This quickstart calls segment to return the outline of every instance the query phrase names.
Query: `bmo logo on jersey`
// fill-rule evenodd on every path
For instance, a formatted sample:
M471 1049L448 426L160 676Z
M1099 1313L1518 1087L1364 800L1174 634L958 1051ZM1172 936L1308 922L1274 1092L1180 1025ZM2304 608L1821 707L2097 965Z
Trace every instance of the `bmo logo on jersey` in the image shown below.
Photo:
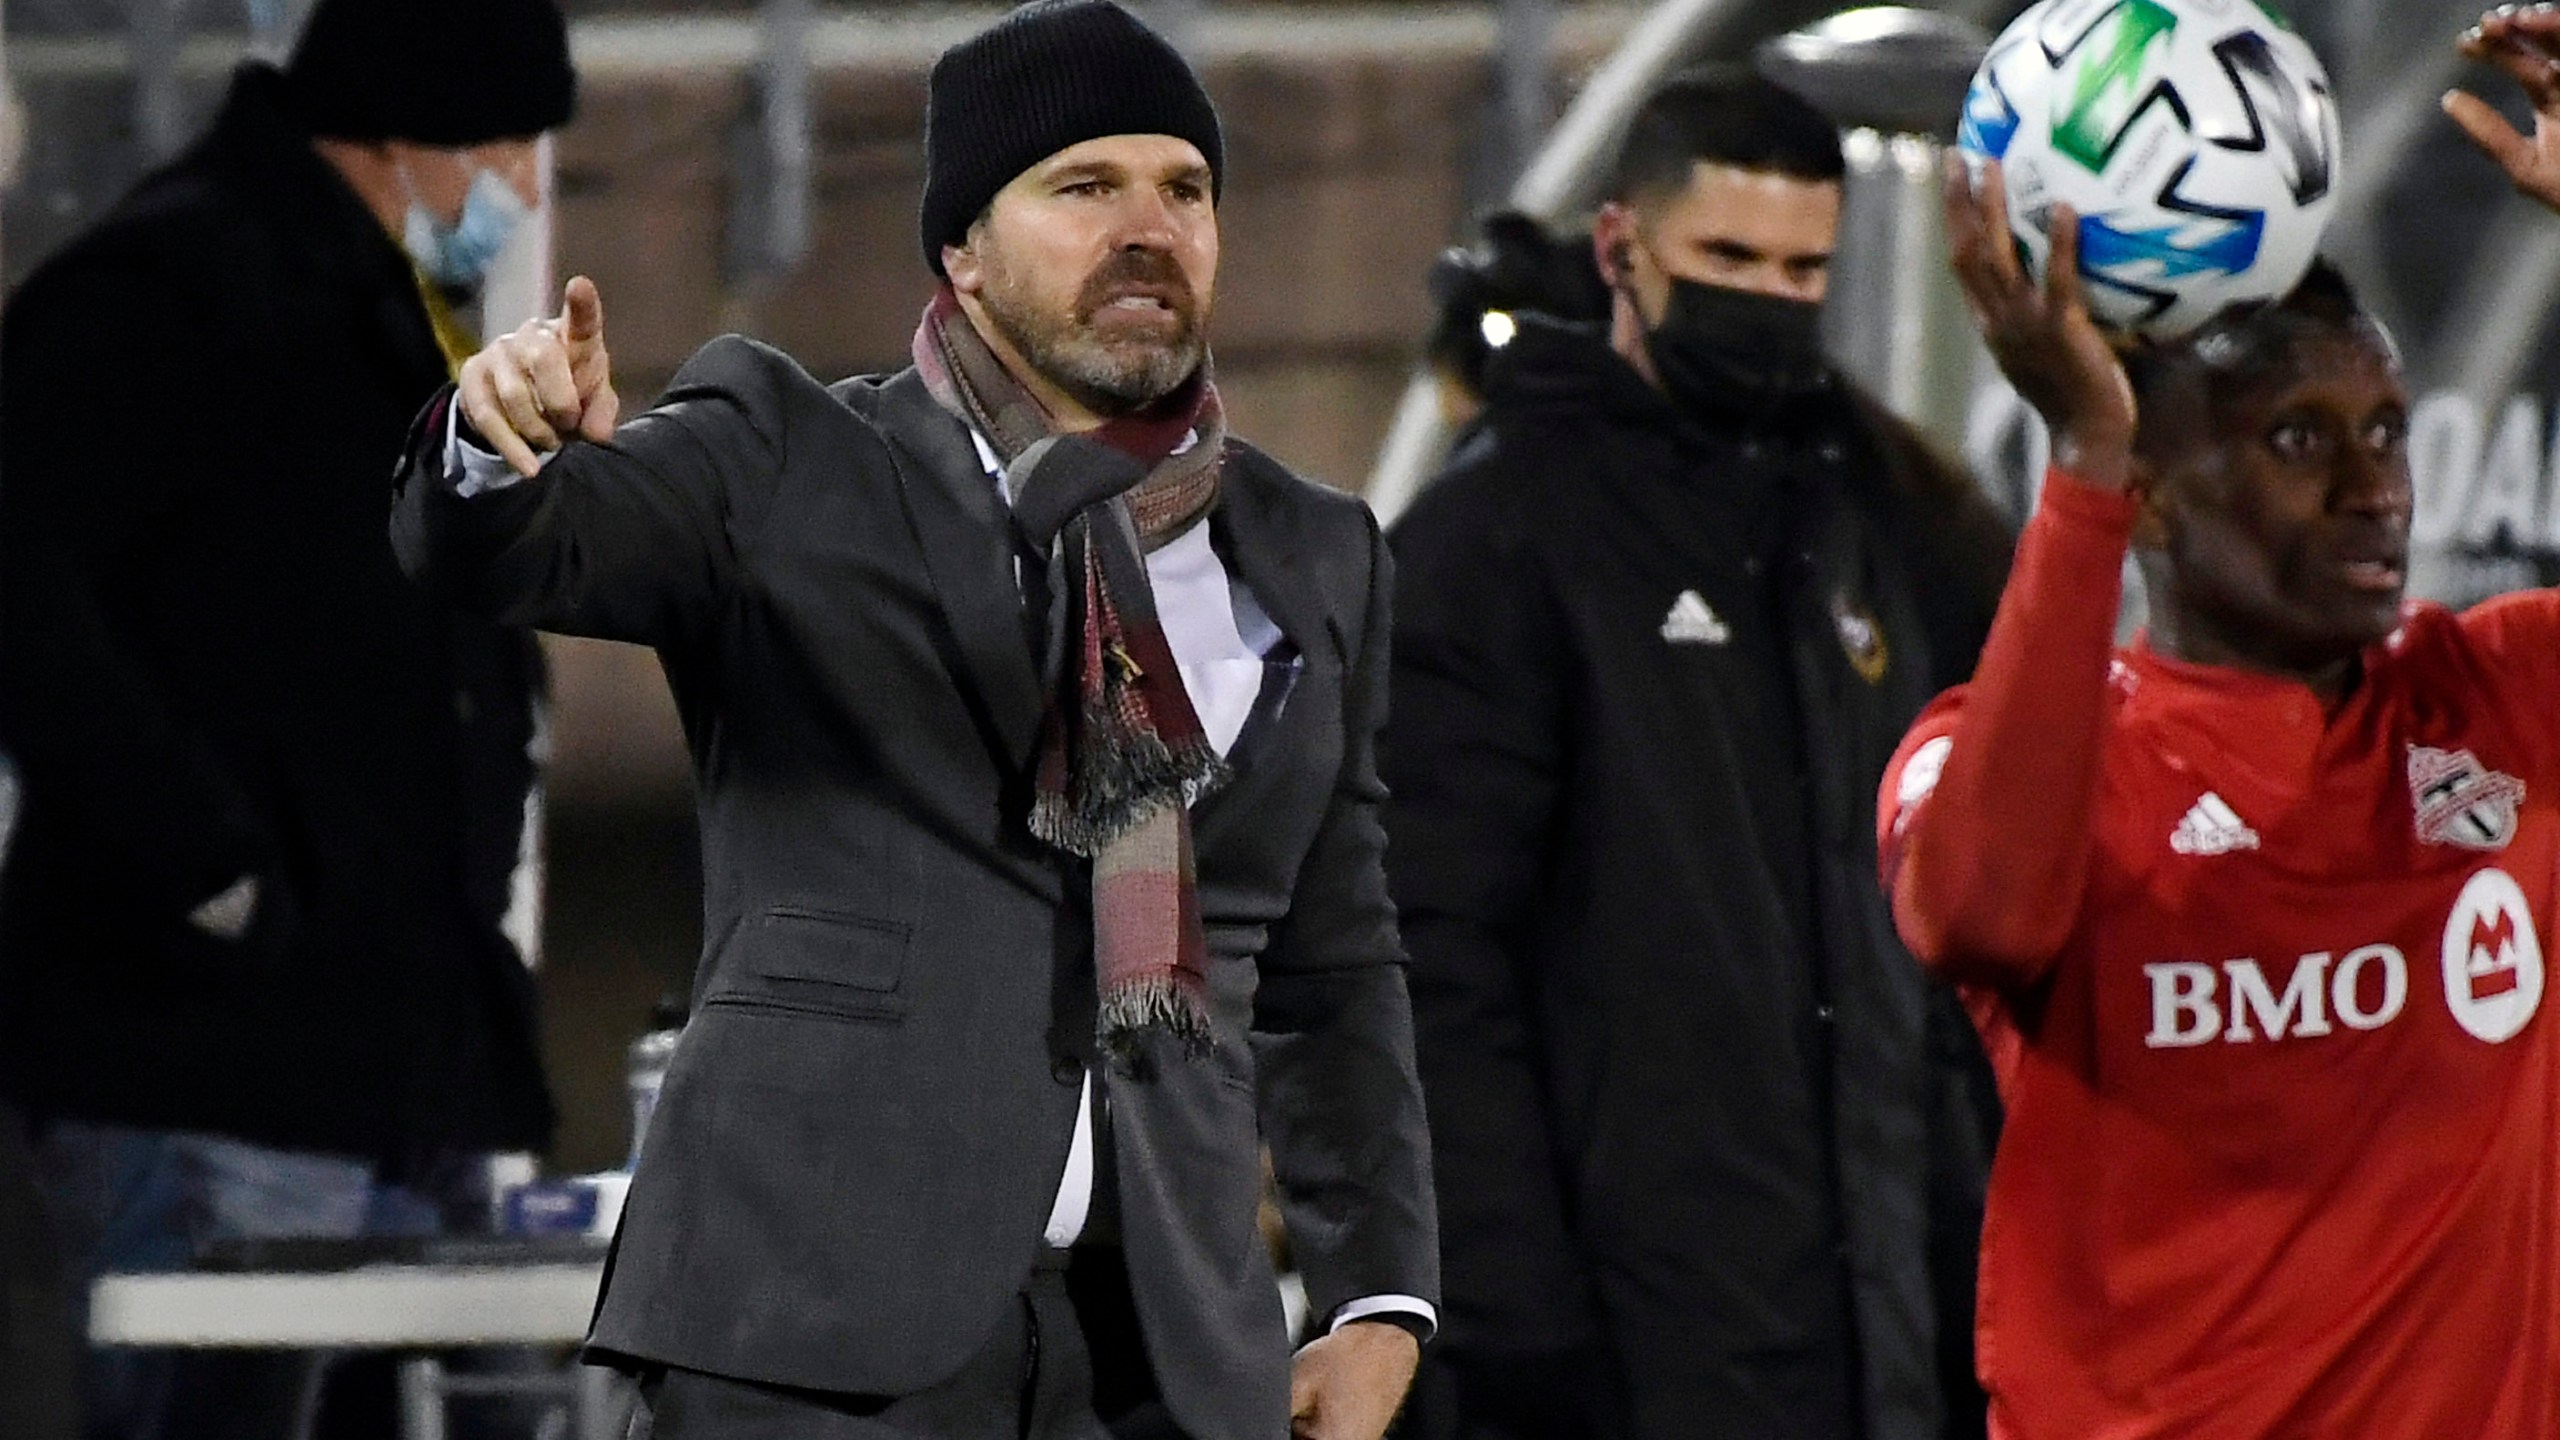
M2279 989L2256 959L2230 959L2218 967L2196 962L2161 962L2143 966L2151 1003L2146 1048L2161 1049L2322 1037L2345 1031L2375 1031L2400 1018L2408 999L2410 976L2407 958L2396 946L2374 943L2344 953L2319 952L2301 955ZM2544 964L2536 930L2521 887L2502 870L2488 868L2475 873L2461 891L2446 921L2441 950L2444 995L2450 1015L2465 1032L2486 1043L2500 1044L2519 1034L2537 1011L2544 987Z
M2195 962L2152 963L2143 967L2150 986L2151 1022L2145 1046L2157 1049L2332 1035L2340 1026L2358 1031L2379 1029L2395 1020L2406 1005L2409 977L2405 955L2392 945L2367 945L2338 958L2328 951L2298 958L2279 995L2256 959L2232 959L2217 967Z
M2499 868L2486 868L2471 876L2448 917L2442 941L2443 976L2448 1005L2456 1022L2473 1037L2495 1045L2514 1037L2536 1013L2545 984L2544 961L2526 899L2517 883Z

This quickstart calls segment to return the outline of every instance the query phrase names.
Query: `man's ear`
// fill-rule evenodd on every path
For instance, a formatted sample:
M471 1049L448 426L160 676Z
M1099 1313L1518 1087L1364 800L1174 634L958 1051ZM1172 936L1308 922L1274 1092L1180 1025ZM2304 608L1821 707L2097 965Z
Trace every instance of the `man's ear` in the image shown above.
M948 244L942 247L941 258L944 275L954 291L961 294L976 294L983 286L983 267L973 241L974 233L972 239L956 245Z
M968 224L959 242L942 246L941 255L945 276L956 294L976 295L985 285L985 232L990 223L993 201Z
M1636 227L1634 212L1622 202L1612 201L1604 204L1595 217L1592 234L1595 264L1605 284L1613 290L1623 290L1631 283L1628 273Z

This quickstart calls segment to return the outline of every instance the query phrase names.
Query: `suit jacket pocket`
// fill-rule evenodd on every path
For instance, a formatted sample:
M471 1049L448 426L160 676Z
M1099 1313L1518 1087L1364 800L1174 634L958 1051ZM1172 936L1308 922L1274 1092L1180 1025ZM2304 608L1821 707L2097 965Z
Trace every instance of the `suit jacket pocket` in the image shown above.
M903 981L911 930L906 924L853 913L777 906L747 919L729 940L704 1006L827 1019L898 1020L908 1011Z

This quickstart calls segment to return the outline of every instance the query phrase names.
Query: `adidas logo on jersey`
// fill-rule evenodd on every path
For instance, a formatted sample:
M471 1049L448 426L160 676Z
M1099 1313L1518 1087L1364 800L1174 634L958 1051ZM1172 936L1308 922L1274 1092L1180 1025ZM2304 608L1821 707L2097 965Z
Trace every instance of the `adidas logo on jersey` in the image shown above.
M2260 838L2216 793L2208 791L2196 801L2174 830L2170 841L2172 850L2182 855L2209 856L2259 848Z
M1732 639L1730 629L1695 590L1684 590L1672 606L1660 630L1663 640L1677 644L1725 645Z

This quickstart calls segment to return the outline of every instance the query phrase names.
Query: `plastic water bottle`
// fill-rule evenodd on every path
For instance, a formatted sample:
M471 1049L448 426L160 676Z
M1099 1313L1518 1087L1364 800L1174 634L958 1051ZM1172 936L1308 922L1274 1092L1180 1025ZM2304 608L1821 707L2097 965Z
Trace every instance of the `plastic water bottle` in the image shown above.
M680 995L662 997L653 1009L650 1029L632 1042L628 1054L627 1079L632 1118L630 1155L625 1170L636 1169L645 1137L682 1033L688 1007Z

